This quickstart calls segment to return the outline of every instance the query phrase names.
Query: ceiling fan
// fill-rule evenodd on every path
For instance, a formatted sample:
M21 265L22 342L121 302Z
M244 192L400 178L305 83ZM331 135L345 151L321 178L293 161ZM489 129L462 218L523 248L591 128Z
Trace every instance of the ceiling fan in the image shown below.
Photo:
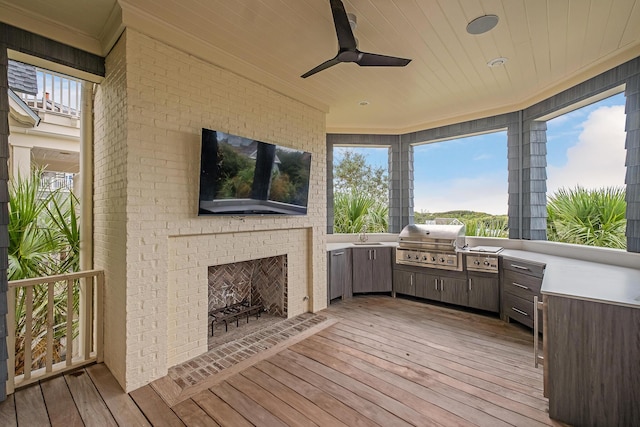
M316 67L305 73L301 77L306 78L330 67L343 62L353 62L361 66L393 66L397 67L406 66L412 59L407 59L363 52L357 49L357 42L353 34L349 20L343 4L341 0L330 0L331 8L339 46L338 54L333 58L324 62Z

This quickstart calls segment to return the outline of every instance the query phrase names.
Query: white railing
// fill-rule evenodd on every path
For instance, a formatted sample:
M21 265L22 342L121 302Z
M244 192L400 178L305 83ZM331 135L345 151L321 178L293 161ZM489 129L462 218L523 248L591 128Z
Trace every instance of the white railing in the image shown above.
M99 269L31 279L9 281L7 326L8 336L7 342L9 351L7 393L12 393L16 387L22 387L46 378L96 361L101 363L103 356L103 317L102 308L104 281L104 272Z
M75 79L65 75L38 68L36 73L38 93L35 95L21 94L22 98L28 106L36 110L41 110L78 118L80 117L81 101L81 80Z
M62 189L62 191L69 192L73 190L73 175L68 173L60 172L43 172L40 181L40 187L43 191L50 192Z

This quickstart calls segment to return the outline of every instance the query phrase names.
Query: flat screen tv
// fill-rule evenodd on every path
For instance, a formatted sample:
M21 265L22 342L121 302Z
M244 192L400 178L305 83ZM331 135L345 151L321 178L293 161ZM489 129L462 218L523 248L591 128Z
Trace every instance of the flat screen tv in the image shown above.
M214 130L202 129L201 162L199 197L199 215L305 215L307 211L311 160L311 153L246 138Z

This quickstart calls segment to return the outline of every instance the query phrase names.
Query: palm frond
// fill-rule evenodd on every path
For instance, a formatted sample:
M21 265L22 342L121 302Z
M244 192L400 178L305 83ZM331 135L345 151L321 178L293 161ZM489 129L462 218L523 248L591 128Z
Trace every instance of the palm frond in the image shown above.
M585 245L624 249L626 248L626 239L625 234L626 222L625 215L626 209L625 192L624 188L616 187L611 187L596 189L586 189L577 185L574 189L561 188L548 198L547 207L547 240Z

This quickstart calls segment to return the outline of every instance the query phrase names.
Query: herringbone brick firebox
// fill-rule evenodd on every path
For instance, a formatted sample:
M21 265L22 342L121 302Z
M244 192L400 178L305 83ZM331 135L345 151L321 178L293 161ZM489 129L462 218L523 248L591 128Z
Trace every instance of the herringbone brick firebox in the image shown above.
M208 312L247 300L253 305L263 304L266 312L272 315L282 317L287 317L287 255L271 257L220 265L208 266Z

